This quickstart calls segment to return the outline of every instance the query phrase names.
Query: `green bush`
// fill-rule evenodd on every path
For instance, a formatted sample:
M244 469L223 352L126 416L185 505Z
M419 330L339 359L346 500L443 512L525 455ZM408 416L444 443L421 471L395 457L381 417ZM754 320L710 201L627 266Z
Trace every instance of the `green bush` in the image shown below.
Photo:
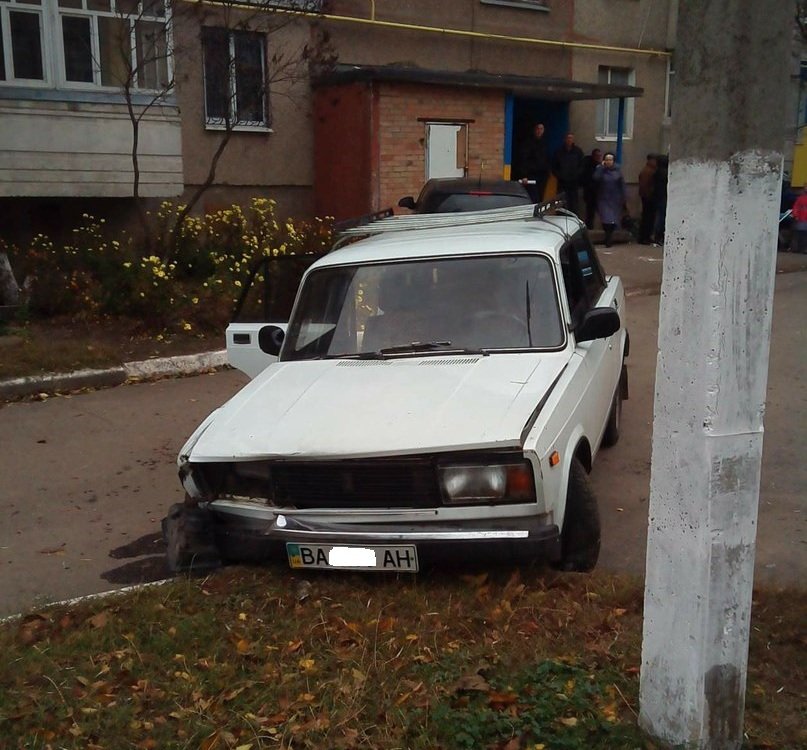
M280 223L275 216L275 201L255 197L245 209L236 205L202 216L188 216L176 224L182 207L166 200L153 218L153 235L138 240L124 233L112 239L103 219L84 214L80 225L73 230L70 242L60 246L39 233L25 249L0 244L0 249L8 252L19 278L23 278L27 305L33 317L67 316L74 319L91 320L107 317L124 317L138 320L146 330L163 331L190 330L219 330L228 322L251 269L259 258L327 251L332 233L329 221L318 219L308 222L290 219Z

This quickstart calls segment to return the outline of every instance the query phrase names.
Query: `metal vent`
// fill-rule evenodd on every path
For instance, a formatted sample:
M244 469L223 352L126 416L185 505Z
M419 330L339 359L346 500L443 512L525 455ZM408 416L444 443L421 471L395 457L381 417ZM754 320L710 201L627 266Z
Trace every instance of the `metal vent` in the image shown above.
M472 358L457 358L435 359L423 360L419 362L419 366L449 366L468 365L473 364L479 361L480 357L474 357Z
M386 360L341 360L336 364L340 367L358 367L381 366L385 366L391 364L391 362Z

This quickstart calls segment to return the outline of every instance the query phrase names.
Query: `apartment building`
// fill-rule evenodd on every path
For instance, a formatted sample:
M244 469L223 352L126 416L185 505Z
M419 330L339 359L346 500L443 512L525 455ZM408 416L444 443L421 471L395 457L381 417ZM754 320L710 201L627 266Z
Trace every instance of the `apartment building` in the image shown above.
M538 119L545 122L550 148L557 147L570 129L583 149L619 150L627 180L634 180L648 151L666 151L677 0L353 0L280 0L242 3L170 0L0 0L0 234L21 235L43 230L57 235L85 210L120 222L135 214L134 194L151 206L165 197L185 201L206 185L197 207L201 211L258 195L276 198L281 212L295 215L330 214L338 218L395 205L400 196L415 193L427 177L459 175L510 176L517 167L518 146Z

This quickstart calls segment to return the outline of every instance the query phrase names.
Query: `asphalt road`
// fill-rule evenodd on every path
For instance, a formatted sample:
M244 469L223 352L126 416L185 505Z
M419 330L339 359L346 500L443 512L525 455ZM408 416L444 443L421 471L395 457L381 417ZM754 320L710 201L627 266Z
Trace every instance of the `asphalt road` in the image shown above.
M228 371L182 379L135 385L0 407L0 515L0 616L20 612L35 605L165 577L159 522L169 506L183 497L174 466L176 453L195 425L247 381L239 372ZM757 580L775 584L803 586L807 569L807 543L803 503L807 472L801 453L807 441L807 411L804 367L807 272L785 274L777 278L757 551ZM616 447L600 452L592 479L600 498L604 537L600 568L642 574L644 565L657 327L658 295L647 294L652 282L627 300L632 349L629 361L631 397L623 410L623 436ZM625 271L652 279L660 273L659 251ZM626 252L615 258L603 257L609 271L628 261Z

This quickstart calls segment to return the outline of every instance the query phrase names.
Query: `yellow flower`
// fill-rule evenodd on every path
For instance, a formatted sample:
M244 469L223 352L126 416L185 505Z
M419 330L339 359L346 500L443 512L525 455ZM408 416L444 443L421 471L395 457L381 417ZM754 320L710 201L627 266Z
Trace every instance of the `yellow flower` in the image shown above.
M192 330L192 326L190 323L186 322L184 322L183 325L183 330L188 331Z

